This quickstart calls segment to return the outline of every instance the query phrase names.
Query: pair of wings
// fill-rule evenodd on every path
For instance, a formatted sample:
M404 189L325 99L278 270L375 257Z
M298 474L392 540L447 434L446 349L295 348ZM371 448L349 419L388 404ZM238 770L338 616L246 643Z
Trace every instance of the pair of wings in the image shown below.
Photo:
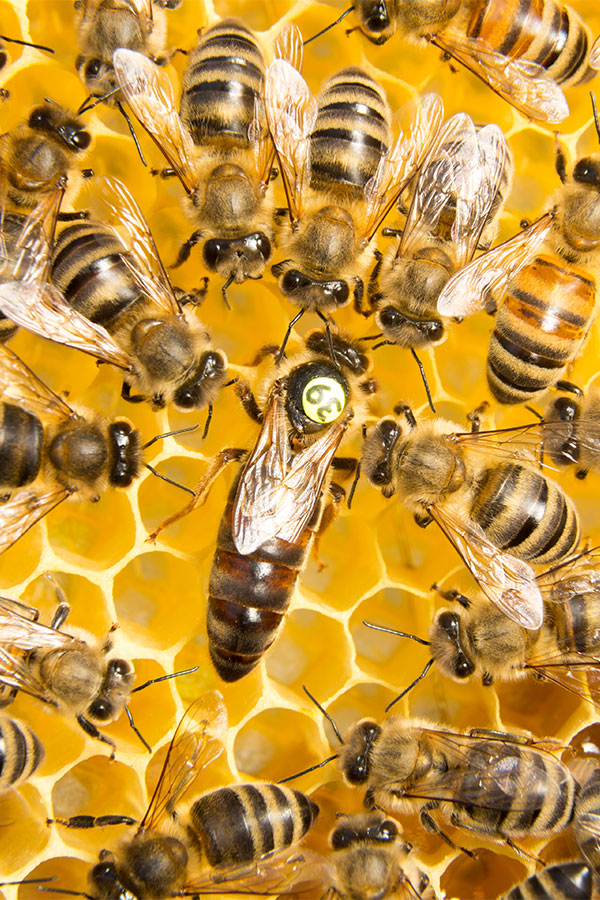
M54 702L52 695L24 661L24 654L31 650L46 651L57 649L67 650L81 645L81 641L56 629L44 625L22 614L17 608L21 605L0 596L0 683L34 696L45 702Z
M310 140L318 112L319 102L298 70L285 59L275 59L268 68L265 83L265 104L267 119L280 164L292 223L297 223L303 215L310 187ZM404 120L404 131L388 152L382 158L376 173L365 186L364 195L365 208L358 240L366 244L372 237L403 189L422 163L437 133L443 117L443 105L440 97L434 93L423 95L412 101L400 112L400 118Z
M43 422L52 422L59 423L81 418L68 404L48 387L10 350L5 346L0 344L0 395L4 402L12 402L41 418ZM0 505L0 554L6 550L38 521L69 496L69 491L62 484L49 487L43 485L36 489L28 487L14 493L8 501Z
M276 382L271 393L258 439L243 469L233 506L232 534L237 551L244 555L250 554L267 541L276 538L294 544L300 539L309 522L320 499L323 483L352 415L349 411L338 423L329 427L307 447L294 454L291 449L288 434L288 419L285 408L285 381Z
M178 113L172 86L167 73L138 52L121 48L114 52L113 61L116 78L122 93L136 118L159 148L169 165L174 170L188 195L192 194L199 188L199 173L197 149L190 134ZM256 184L267 187L274 156L272 144L266 124L262 100L255 104L254 116L249 128L248 138L253 151ZM302 61L302 38L297 26L288 24L282 30L275 44L274 55L287 60L295 67L300 68Z
M572 782L570 771L548 750L560 748L556 742L548 741L529 743L518 741L515 736L492 733L463 734L423 728L410 728L421 745L447 759L448 767L445 771L431 769L413 788L404 790L402 784L391 781L386 789L402 797L452 802L484 809L524 812L539 809L540 798L548 794L551 785L553 790L561 791Z
M99 360L134 373L134 362L103 326L94 323L69 306L57 288L47 281L49 257L52 251L47 235L47 220L59 211L52 198L45 202L19 240L17 252L27 248L28 267L24 270L21 260L24 253L17 253L12 265L5 264L0 285L0 310L16 324L37 335L92 355ZM138 205L123 183L113 178L94 179L94 196L101 212L101 220L120 224L111 229L123 247L123 260L130 270L139 288L161 314L183 318L182 310L161 260L148 225ZM37 227L43 215L46 227Z
M472 120L465 112L454 115L443 124L429 153L418 174L407 219L395 257L410 255L420 248L423 241L438 233L441 215L446 211L452 214L451 235L455 269L460 269L472 259L493 208L503 184L510 181L512 169L511 153L502 131L493 124L477 129Z

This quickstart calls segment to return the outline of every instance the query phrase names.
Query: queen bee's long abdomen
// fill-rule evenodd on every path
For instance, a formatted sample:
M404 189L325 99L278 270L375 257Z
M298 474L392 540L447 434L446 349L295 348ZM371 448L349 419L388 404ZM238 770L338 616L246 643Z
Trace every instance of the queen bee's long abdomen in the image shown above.
M574 359L589 329L596 308L596 283L586 271L574 267L554 256L539 256L518 274L500 303L490 344L487 363L488 385L499 402L509 404L531 401L562 377L568 364Z
M275 537L267 541L251 554L243 555L235 547L232 531L233 506L237 487L237 480L232 487L218 533L217 546L210 573L207 624L210 655L217 672L224 681L236 681L251 671L274 640L290 602L298 575L304 565L321 513L322 501L317 502L311 519L298 542L293 544Z

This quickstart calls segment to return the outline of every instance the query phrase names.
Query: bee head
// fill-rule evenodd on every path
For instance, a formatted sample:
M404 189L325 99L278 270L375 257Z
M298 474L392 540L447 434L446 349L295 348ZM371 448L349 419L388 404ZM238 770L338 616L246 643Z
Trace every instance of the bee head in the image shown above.
M231 283L242 283L246 278L255 279L261 277L265 267L272 254L272 246L270 238L263 231L258 231L237 239L213 238L208 240L204 245L202 251L204 263L209 270L216 272Z
M362 471L372 485L381 489L384 496L389 498L395 492L394 481L395 459L398 446L403 434L403 428L398 419L391 417L387 417L382 419L372 428L368 432L363 445L361 465Z
M544 450L557 465L567 465L579 461L580 451L580 446L578 438L578 431L576 423L581 414L581 403L577 397L570 394L554 398L545 413L542 433Z
M188 375L183 383L179 385L173 396L173 401L176 407L183 410L199 409L209 404L225 380L226 376L226 360L222 353L212 350L206 350L201 356L196 366Z
M128 488L139 473L142 455L140 434L127 420L119 420L112 423L108 428L110 460L109 467L109 480L112 485L123 488Z
M475 664L464 649L464 636L461 630L462 624L460 615L455 611L443 609L436 614L430 632L431 654L441 672L448 677L458 680L463 680L471 676L475 670Z
M383 44L395 33L396 27L391 18L386 0L358 0L354 7L356 16L360 29L370 41L376 44Z
M315 279L295 268L285 268L286 263L282 263L272 267L272 272L278 279L279 287L283 295L289 299L293 304L308 310L334 310L346 304L350 298L350 289L349 282L344 279L338 279L323 281Z
M340 768L347 782L351 785L365 785L369 779L371 764L371 753L374 744L381 733L381 728L373 719L364 719L352 728L347 736L340 755Z
M91 143L91 135L84 127L81 121L62 108L59 104L51 102L46 103L34 108L29 115L28 124L34 131L38 131L51 136L63 143L69 151L77 153L85 151Z
M97 57L88 55L80 54L77 59L75 64L81 79L92 97L100 97L118 87L113 65ZM111 97L107 99L108 104L116 102Z
M134 682L135 674L131 662L123 659L114 658L109 660L104 675L100 688L86 711L86 715L93 721L103 723L113 722L117 719L128 700Z

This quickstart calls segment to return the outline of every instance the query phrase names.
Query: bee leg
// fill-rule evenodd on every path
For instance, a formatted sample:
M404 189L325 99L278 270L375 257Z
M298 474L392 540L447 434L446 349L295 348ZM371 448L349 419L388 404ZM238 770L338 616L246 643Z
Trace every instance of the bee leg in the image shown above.
M62 222L79 221L90 219L90 215L89 211L83 210L84 211L70 212L60 212L57 216L57 220Z
M59 631L66 621L70 613L71 609L70 605L66 602L60 602L54 613L50 627L58 631Z
M217 477L229 463L242 460L247 451L239 448L225 448L211 461L204 476L196 486L192 500L183 508L163 521L147 538L147 542L155 542L158 535L167 527L185 517L197 507L205 502L212 486Z
M439 808L440 802L433 799L423 806L420 811L420 817L423 827L428 831L437 835L454 850L460 850L471 858L475 858L475 854L466 848L458 845L442 830L430 814L431 811ZM462 823L454 822L454 815L452 818L452 824L462 827Z
M364 283L362 279L356 277L353 295L353 307L356 312L366 317L371 314L372 310L364 310L362 303L364 295Z
M28 617L32 622L37 622L39 618L39 611L36 609L13 599L2 597L2 605L6 607L7 606L14 609L19 615Z
M518 855L529 862L533 862L537 865L546 865L546 863L538 857L523 849L508 837L501 835L504 842L508 846Z
M158 176L163 179L167 179L173 177L177 175L176 169L169 167L163 169L159 169L151 168L150 173L154 176Z
M204 301L206 297L209 280L206 276L202 278L203 284L201 287L186 292L178 288L174 289L178 301L181 306L190 305L197 309Z
M467 597L456 590L443 591L435 582L431 587L431 590L438 592L443 599L450 602L457 602L466 609L470 608L471 602Z
M425 528L429 526L433 520L432 516L426 513L421 514L415 513L413 518L416 524L421 528Z
M575 473L575 477L580 480L584 480L587 476L588 472L588 470L584 469L578 469Z
M250 364L250 367L257 367L268 356L272 356L275 360L279 352L279 345L267 344L260 348Z
M192 249L202 238L202 231L197 230L182 244L179 250L177 258L174 264L170 268L175 269L189 258Z
M235 386L234 391L247 415L258 424L262 424L263 420L263 414L248 383L240 379Z
M141 394L135 395L131 393L131 387L127 381L123 381L122 385L121 394L121 398L127 402L134 403L140 403L148 399Z
M101 733L97 727L82 714L79 714L76 718L78 723L84 732L93 738L112 747L110 758L111 760L115 758L116 744L110 739Z
M574 394L577 396L582 397L583 396L583 392L581 388L569 381L560 379L554 385L555 389L563 391Z
M554 136L555 138L555 169L562 183L565 183L567 177L566 168L567 170L565 153L559 141L558 133L555 132Z
M489 401L483 401L478 407L467 415L467 420L471 425L471 433L478 433L481 429L481 417L489 408Z
M77 815L65 819L61 818L46 818L46 825L59 824L68 828L81 829L85 829L115 825L137 825L139 821L128 816L114 814L95 817L90 815Z

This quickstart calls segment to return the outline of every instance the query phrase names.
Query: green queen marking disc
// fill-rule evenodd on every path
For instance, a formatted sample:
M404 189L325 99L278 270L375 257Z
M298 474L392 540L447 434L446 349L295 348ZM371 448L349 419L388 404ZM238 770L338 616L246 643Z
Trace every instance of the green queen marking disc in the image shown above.
M318 424L327 424L336 420L344 409L346 402L346 397L342 385L333 378L321 376L308 381L302 393L302 404L303 410L307 417Z

